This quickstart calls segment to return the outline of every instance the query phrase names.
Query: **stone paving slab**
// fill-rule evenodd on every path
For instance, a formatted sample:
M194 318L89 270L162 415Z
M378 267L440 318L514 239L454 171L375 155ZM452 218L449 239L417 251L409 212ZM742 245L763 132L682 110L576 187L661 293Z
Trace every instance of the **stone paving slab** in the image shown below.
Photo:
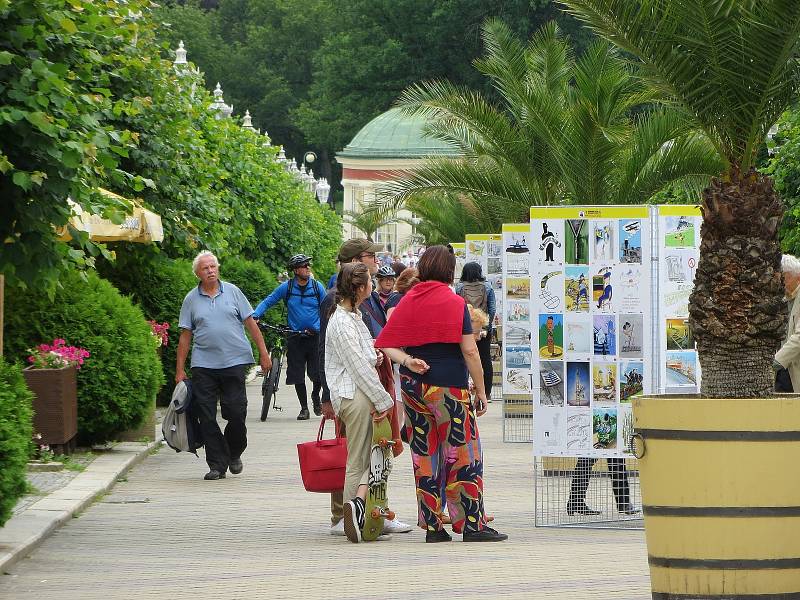
M448 544L425 544L422 530L393 535L390 541L356 545L329 534L329 496L304 492L299 476L295 444L315 438L319 420L296 422L297 405L291 388L280 391L284 411L272 414L265 424L258 421L260 379L249 387L251 401L248 419L249 442L243 474L212 483L201 480L207 468L203 460L165 448L146 458L104 498L97 501L0 576L0 599L57 597L64 600L239 599L487 598L600 599L644 600L650 597L644 532L534 527L533 460L530 444L502 444L500 403L493 403L479 423L483 439L487 512L496 516L495 527L511 536L504 544L463 544L458 535ZM415 500L409 450L396 459L390 482L390 504L404 521L415 521Z

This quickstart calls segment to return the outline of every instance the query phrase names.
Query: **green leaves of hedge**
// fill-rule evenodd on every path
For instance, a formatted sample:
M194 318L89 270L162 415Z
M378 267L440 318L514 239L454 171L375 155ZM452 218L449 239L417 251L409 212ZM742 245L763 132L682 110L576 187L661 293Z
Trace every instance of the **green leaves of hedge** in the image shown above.
M32 395L25 384L19 367L7 363L0 357L0 528L7 521L18 498L24 494L26 487L26 468L32 436Z

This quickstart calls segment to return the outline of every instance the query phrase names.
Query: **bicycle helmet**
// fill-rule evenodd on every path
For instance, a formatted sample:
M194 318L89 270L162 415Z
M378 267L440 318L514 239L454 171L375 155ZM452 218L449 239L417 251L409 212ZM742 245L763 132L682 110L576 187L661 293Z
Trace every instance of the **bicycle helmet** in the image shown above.
M288 262L288 268L291 270L304 266L308 266L312 261L312 257L308 256L304 254L298 254L291 257Z
M396 278L397 276L394 270L391 266L386 265L379 268L376 275L377 279L389 277Z

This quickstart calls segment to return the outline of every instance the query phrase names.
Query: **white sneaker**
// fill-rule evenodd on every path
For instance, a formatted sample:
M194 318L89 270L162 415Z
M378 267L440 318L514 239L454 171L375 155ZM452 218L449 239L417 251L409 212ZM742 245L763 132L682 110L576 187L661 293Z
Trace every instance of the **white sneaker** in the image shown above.
M384 523L383 534L393 533L405 533L409 532L413 530L413 526L405 523L396 518L392 520L386 519Z
M344 520L342 519L336 524L331 526L330 530L330 534L334 536L345 536L344 524Z

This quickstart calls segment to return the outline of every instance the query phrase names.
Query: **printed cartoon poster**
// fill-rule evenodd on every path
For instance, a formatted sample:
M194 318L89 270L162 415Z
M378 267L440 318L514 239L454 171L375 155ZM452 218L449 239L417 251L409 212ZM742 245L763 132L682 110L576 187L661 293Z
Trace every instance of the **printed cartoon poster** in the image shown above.
M696 233L696 225L695 220L690 216L684 214L679 216L670 216L666 217L664 236L664 245L668 248L693 248L697 246Z
M592 448L592 415L589 409L583 410L568 410L566 420L566 446L565 450L568 455L582 455Z
M590 296L590 291L591 281L588 267L570 266L564 267L564 296L565 310L568 312L589 312L591 303Z
M663 290L663 311L670 316L688 316L689 297L693 286L693 282L699 256L699 250L690 248L665 248L662 257L661 286Z
M689 323L688 317L684 318L670 318L666 319L666 346L667 350L693 350L695 346Z
M623 312L644 312L649 306L649 281L645 278L642 265L625 263L616 266L614 270L614 278L613 291L616 295L615 299L616 309Z
M539 403L544 406L564 406L564 383L563 362L559 361L539 361L540 386Z
M593 444L594 448L608 450L617 448L617 408L594 408L592 414L592 424Z
M507 346L504 351L506 368L511 369L532 369L532 354L530 346Z
M632 454L632 438L634 431L633 415L630 405L620 405L618 412L619 449L628 454Z
M697 353L693 351L667 351L665 364L666 368L666 383L667 387L688 387L693 388L697 387Z
M593 405L604 404L616 404L617 400L617 363L611 362L606 363L598 362L592 362L592 397Z
M486 264L487 252L487 247L489 240L489 234L467 234L465 237L465 243L466 249L465 254L466 262L478 262L482 267L484 274L486 273L487 263Z
M463 268L463 267L466 262L466 244L463 242L455 242L451 243L456 259L456 263L454 271L454 281L459 281Z
M530 346L531 342L531 334L530 323L518 322L507 322L504 324L504 328L503 332L506 346L520 346L525 345Z
M506 305L506 320L510 323L526 323L530 322L530 303L526 301L518 301L508 301Z
M594 358L613 360L617 353L616 319L614 315L593 315Z
M534 272L532 280L534 299L538 299L539 306L550 312L562 312L564 304L564 276L562 270L545 269Z
M589 362L567 362L567 376L566 381L567 405L577 407L586 407L590 406L591 383Z
M563 315L555 313L553 314L540 314L538 318L539 326L539 356L544 359L548 359L563 358L564 353L563 340Z
M590 222L591 238L591 259L593 263L604 263L611 262L616 260L615 232L617 225L612 220L593 220Z
M530 250L528 244L528 240L530 236L529 225L527 224L521 226L503 225L503 232L505 249L504 258L506 262L504 272L508 276L513 276L528 275L530 271Z
M619 341L620 347L619 354L620 358L642 358L643 354L645 333L643 315L641 314L621 314L619 317Z
M535 260L540 263L546 263L561 264L564 262L565 242L563 222L557 220L541 220L536 223L534 228L531 229L531 235L534 236L536 251Z
M545 455L553 453L564 447L566 443L566 418L563 407L536 406L536 419L534 419L534 429L535 451Z
M565 222L565 262L569 264L589 264L589 222L585 219L567 219Z
M530 300L530 278L514 277L510 277L506 278L505 285L506 298L509 300Z
M571 314L569 313L564 315L564 335L565 351L570 358L577 360L588 360L593 354L593 343L594 337L592 319L589 314Z
M641 361L627 361L621 363L620 392L620 403L630 403L633 397L643 394L644 390L643 384L644 380L644 363Z
M619 222L619 263L642 263L642 219L621 219Z
M612 272L611 266L606 265L594 270L592 277L592 301L594 306L591 308L597 312L608 313L613 313L613 295Z

